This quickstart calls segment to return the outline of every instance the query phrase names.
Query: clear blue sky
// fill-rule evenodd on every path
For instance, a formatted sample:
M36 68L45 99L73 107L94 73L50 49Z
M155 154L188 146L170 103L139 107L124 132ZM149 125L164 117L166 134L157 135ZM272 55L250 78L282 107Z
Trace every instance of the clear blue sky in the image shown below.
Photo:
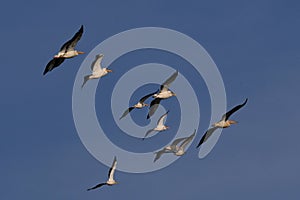
M299 93L300 53L299 41L300 29L300 1L269 0L239 1L241 0L211 1L120 1L43 1L4 1L0 8L1 36L1 102L0 178L0 199L6 200L23 199L34 200L73 199L150 199L254 199L298 199L300 195L299 188L300 172L299 144L300 136L298 130L300 97ZM216 63L221 73L226 87L228 107L241 103L245 97L250 98L247 106L233 117L240 123L223 132L221 138L209 156L202 160L198 159L198 152L194 147L208 126L210 116L204 113L210 110L201 107L201 123L195 140L187 154L167 168L156 172L144 174L133 174L116 172L116 178L121 184L86 193L87 188L106 178L108 168L92 157L81 143L75 128L72 115L72 88L77 71L85 55L67 61L59 68L43 77L42 73L46 64L62 44L76 32L82 23L86 28L78 47L81 51L89 52L99 43L108 37L131 28L150 26L165 27L185 33L202 44ZM150 58L144 53L134 64L149 63L159 53L150 51ZM122 59L128 67L132 64L129 56ZM168 64L168 56L164 55L157 60ZM126 139L121 141L116 137L111 137L126 147ZM203 107L209 106L209 99L203 98ZM120 61L111 66L114 70L119 69ZM109 77L105 80L109 85Z

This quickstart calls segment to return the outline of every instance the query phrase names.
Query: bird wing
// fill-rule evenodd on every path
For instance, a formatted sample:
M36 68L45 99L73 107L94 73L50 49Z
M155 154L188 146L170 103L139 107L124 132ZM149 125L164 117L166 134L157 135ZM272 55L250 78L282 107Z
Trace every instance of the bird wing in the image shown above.
M245 102L235 107L226 113L222 116L222 120L223 120L227 121L230 116L235 112L240 109L244 106L245 106L246 102L247 104L248 99L248 98L244 101Z
M167 116L167 115L169 111L169 109L167 112L160 117L157 123L157 126L163 126L164 125L164 121Z
M65 58L61 57L57 58L54 58L50 61L49 62L46 66L45 71L44 69L43 75L44 75L48 72L53 70L53 69L57 67L62 63L64 62Z
M102 186L107 185L107 183L101 183L91 188L88 188L87 191L93 190Z
M83 88L86 83L89 79L90 75L86 75L84 78L83 84L82 84L81 88Z
M108 174L109 181L113 181L114 179L114 174L116 167L117 163L116 156L115 156L111 167Z
M198 142L197 148L209 138L217 128L218 127L214 127L209 129L208 129L202 137L199 143Z
M149 111L147 116L147 120L148 119L154 114L158 107L161 100L160 98L155 98L155 99L151 101Z
M180 146L180 147L184 149L186 146L188 144L192 141L195 136L196 132L196 130L194 130L193 134L188 137L184 140Z
M168 90L170 85L176 78L178 74L178 71L177 71L171 75L161 86L160 91L163 92L161 91L166 91Z
M161 150L157 152L155 152L156 155L153 162L156 162L162 155L163 154L168 152L164 149Z
M102 70L101 63L104 56L103 54L98 54L100 55L96 55L95 59L92 64L91 67L92 72L99 71L97 70Z
M154 129L151 129L147 131L143 139L141 140L144 140L150 133L154 131Z
M129 107L129 108L125 110L121 117L118 119L121 120L123 118L135 108L133 107Z
M83 25L82 25L78 32L68 41L65 43L63 45L60 50L60 52L63 52L64 53L71 50L75 50L74 49L77 43L80 39L83 33Z
M173 145L175 147L176 146L182 141L188 138L189 137L185 137L183 138L179 138L173 141L170 146L172 147Z
M144 101L153 95L157 93L158 92L153 92L155 93L151 93L143 97L139 100L140 103L144 103Z

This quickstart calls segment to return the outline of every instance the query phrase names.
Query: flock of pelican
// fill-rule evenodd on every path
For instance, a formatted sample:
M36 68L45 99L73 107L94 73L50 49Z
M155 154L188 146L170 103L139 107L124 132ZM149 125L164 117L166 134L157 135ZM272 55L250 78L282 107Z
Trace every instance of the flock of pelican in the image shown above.
M178 71L176 71L163 83L161 85L159 89L155 92L148 94L143 97L134 105L125 110L119 120L123 118L136 108L139 109L149 106L149 111L147 115L147 119L151 118L159 106L161 100L164 100L177 95L173 92L169 88L171 84L175 80L178 75ZM43 75L44 75L55 68L59 66L63 63L65 59L69 59L85 53L81 51L75 50L76 45L81 38L83 33L83 26L81 26L77 33L73 36L70 40L63 44L59 51L46 66ZM178 138L173 141L170 145L165 147L157 152L155 152L154 162L156 162L163 154L168 153L172 153L176 156L181 156L185 154L185 149L188 144L193 140L196 134L196 130L189 136L182 138ZM231 126L231 124L235 124L238 122L233 120L229 120L229 117L234 113L246 105L248 98L241 104L236 106L222 116L221 120L213 124L211 128L207 130L201 138L197 146L197 149L199 147L209 139L216 129L221 128L219 129L227 128ZM107 68L103 68L101 65L102 60L104 56L103 54L98 54L91 66L91 74L87 75L83 78L82 89L88 80L94 79L98 79L106 75L113 70ZM90 191L105 185L111 186L117 184L114 178L114 174L116 169L117 163L117 159L115 156L108 174L108 180L86 190ZM150 133L155 132L161 132L169 129L169 126L166 126L165 123L169 111L168 111L160 117L157 123L156 127L147 131L143 139L144 140ZM153 99L150 104L146 104L145 101L152 96Z

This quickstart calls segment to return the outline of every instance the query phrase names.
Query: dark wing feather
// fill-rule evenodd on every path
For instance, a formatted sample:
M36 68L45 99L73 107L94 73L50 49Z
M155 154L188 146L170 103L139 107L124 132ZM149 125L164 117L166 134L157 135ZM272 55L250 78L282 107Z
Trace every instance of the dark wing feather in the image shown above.
M57 67L62 63L64 62L65 58L59 57L61 58L53 58L47 65L43 73L44 76L47 72L54 70L53 69Z
M126 110L125 110L121 117L118 119L120 120L124 117L134 109L134 107L130 107Z
M143 97L139 100L140 103L144 103L145 100L157 93L158 92L153 92L155 93L151 93Z
M213 133L217 128L218 127L215 127L211 128L205 132L205 133L202 137L200 141L197 146L197 148L206 141L207 141L207 140Z
M152 101L151 102L148 115L147 114L147 119L148 119L154 114L158 107L161 100L160 98L157 98Z
M224 118L226 122L230 116L235 112L240 109L247 103L248 99L249 98L247 98L244 103L237 106L232 109L226 113L222 116L222 121Z
M80 40L83 33L83 25L82 25L78 32L68 41L61 47L60 51L67 51L69 49L74 49L74 48L79 40Z
M102 186L107 185L107 183L101 183L91 188L87 189L87 191L93 190Z
M116 161L116 157L115 155L111 168L109 170L108 174L108 178L110 178L110 175L112 171L115 166Z
M151 129L147 131L143 139L141 140L144 140L150 133L154 131L154 129Z

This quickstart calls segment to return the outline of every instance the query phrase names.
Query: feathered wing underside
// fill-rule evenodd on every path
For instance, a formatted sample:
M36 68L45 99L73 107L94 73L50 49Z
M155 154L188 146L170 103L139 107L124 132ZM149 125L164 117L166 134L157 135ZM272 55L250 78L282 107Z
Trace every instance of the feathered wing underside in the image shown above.
M129 107L128 110L127 108L119 119L120 120L126 116L128 114L135 108L133 107Z
M116 157L115 156L111 167L108 174L109 181L114 181L114 175L117 163Z
M188 138L189 137L185 137L183 138L179 138L173 141L170 146L176 146L182 141Z
M88 188L87 191L93 190L97 188L101 187L105 185L107 185L107 183L101 183L91 188Z
M161 100L160 98L155 98L153 101L152 99L149 110L147 117L148 120L153 114L154 114L158 107Z
M143 140L151 133L155 131L154 129L151 129L147 131L143 139Z
M157 152L155 152L156 155L153 162L156 162L162 155L163 154L169 152L164 149L163 149Z
M154 95L155 94L157 93L155 92L153 93L151 93L143 97L139 100L140 103L144 103L145 101L146 100L150 97Z
M62 63L64 62L65 58L61 57L57 58L54 58L50 61L49 62L46 66L45 71L44 69L43 75L44 75L48 72L53 70L53 69L57 67Z
M168 111L160 117L157 123L157 126L163 126L164 125L164 121L167 116L169 111Z
M227 121L232 114L240 109L244 106L245 106L248 100L247 98L244 102L244 103L241 104L235 107L226 113L222 116L222 120L223 120Z
M104 68L101 67L101 63L103 58L103 54L98 54L100 55L97 55L91 66L91 68L92 72L99 71L100 71Z
M197 146L197 148L202 144L207 141L207 140L213 133L217 128L218 127L214 127L209 129L208 129L202 137Z
M192 141L195 136L196 132L196 130L194 130L193 134L188 137L184 140L180 146L181 148L185 149L186 146Z
M170 86L170 85L176 78L178 74L178 71L177 71L171 75L161 86L160 91L163 92L168 90Z
M78 41L80 40L83 33L83 25L82 25L78 32L68 41L64 44L63 45L60 50L60 52L64 53L65 52L69 51L74 50L75 47Z

